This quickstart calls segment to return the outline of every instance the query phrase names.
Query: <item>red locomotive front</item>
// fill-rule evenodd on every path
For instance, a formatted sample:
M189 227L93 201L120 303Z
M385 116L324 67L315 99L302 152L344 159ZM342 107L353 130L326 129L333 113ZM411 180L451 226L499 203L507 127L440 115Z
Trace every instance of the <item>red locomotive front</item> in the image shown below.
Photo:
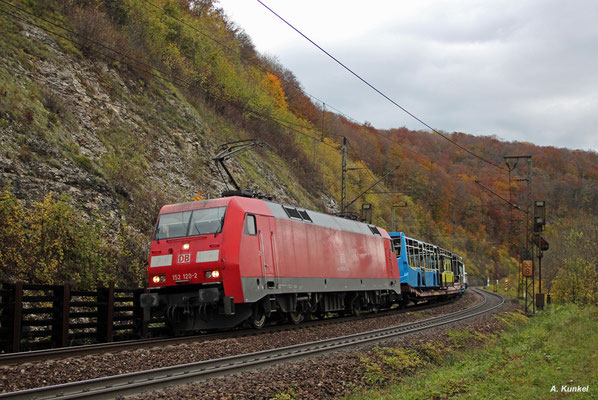
M187 284L222 282L223 262L221 256L223 241L223 225L228 201L212 201L210 202L198 202L166 206L162 208L156 226L150 252L148 271L150 287L160 287Z

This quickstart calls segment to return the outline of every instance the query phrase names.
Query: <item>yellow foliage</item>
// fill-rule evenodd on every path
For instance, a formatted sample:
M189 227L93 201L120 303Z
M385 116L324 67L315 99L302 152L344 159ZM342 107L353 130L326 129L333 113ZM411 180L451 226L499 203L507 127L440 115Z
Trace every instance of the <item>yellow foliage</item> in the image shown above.
M12 277L23 276L23 270L25 250L25 235L21 224L24 219L24 213L22 208L16 199L9 193L5 191L0 194L0 280L6 280Z
M571 302L579 304L598 304L598 273L594 264L580 257L576 257L565 261L565 265L558 272L552 286L551 292L553 297L556 302Z

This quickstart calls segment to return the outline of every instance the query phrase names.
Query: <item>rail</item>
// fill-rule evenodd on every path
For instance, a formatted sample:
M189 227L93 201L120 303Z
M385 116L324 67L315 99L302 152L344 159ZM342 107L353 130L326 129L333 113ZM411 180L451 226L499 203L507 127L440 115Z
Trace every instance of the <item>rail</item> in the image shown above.
M504 298L496 294L472 289L484 296L484 302L464 310L412 323L341 337L235 356L125 374L15 392L0 394L0 399L9 399L42 398L47 399L104 398L136 394L144 391L162 388L168 385L178 385L241 372L246 370L278 363L314 356L341 349L369 344L424 330L446 325L493 311L504 303Z
M108 352L125 351L159 346L174 345L182 343L199 342L229 338L253 336L275 332L297 330L318 326L344 323L356 320L367 319L398 312L408 312L417 311L448 304L455 301L457 297L435 303L423 303L402 309L382 310L378 314L370 313L357 316L328 318L319 320L304 322L298 325L286 325L268 326L260 330L252 329L240 329L226 332L206 333L195 335L176 337L157 337L145 339L117 341L48 349L12 353L0 354L0 365L21 364L21 363L79 356Z

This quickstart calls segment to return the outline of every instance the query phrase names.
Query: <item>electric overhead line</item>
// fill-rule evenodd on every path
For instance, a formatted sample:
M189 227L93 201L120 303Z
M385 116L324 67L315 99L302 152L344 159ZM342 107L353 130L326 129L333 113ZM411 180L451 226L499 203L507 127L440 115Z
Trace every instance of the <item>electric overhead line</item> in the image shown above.
M116 50L97 41L80 34L68 28L44 18L36 14L27 11L4 0L0 0L0 2L10 6L36 18L103 48L128 59L138 65L133 65L109 54L90 48L91 51L109 58L113 60L121 62L136 70L140 70L139 65L142 65L152 70L151 75L176 85L178 83L152 71L157 71L162 74L169 75L168 73ZM294 132L305 136L313 140L319 139L297 130L285 124L289 124L312 130L314 128L288 121L280 120L270 115L261 113L248 107L242 107L243 111L248 111L268 119ZM30 25L35 26L51 34L53 34L70 42L77 44L75 40L38 24L36 24L22 17L0 9L0 11L8 15L16 18ZM380 133L381 136L401 147L402 147L424 158L428 158L396 142L384 135ZM191 87L191 83L177 77L173 77L179 82L178 85L182 86L188 89ZM117 104L92 96L96 101L115 106ZM374 180L377 179L368 168L367 171ZM339 148L324 142L325 145L338 150ZM227 100L217 96L212 96L217 99L227 101ZM365 163L369 162L359 157L355 157ZM1 66L8 71L13 72L8 68ZM343 114L347 119L349 117Z
M162 11L165 15L218 44L223 48L235 54L239 55L238 51L219 40L180 19L173 16L166 12L164 8L157 5L149 0L142 0L146 3L156 9ZM287 83L304 92L308 96L323 104L334 110L352 122L360 124L359 122L336 108L305 91L301 86L289 81L275 72L255 62L252 62L256 67L264 72L270 73ZM430 158L392 139L375 128L374 132L389 142L398 146L408 151L432 162ZM287 124L291 124L302 128L312 130L317 128L296 123L285 121ZM340 148L328 145L330 147L338 149Z
M120 52L95 40L80 34L62 25L58 24L4 0L0 0L0 3L5 4L47 23L99 46L105 49L135 62L162 74L169 75L168 73ZM312 129L312 128L279 119L271 115L260 112L247 106L240 106L241 110L250 112L258 116L268 119L293 132L304 136L314 140L320 140L318 138L300 131L287 124L298 125L307 129ZM29 21L21 16L17 15L5 10L0 9L1 12L18 19L28 24L39 28L49 33L57 36L72 43L79 44L75 40L52 30L39 24ZM181 86L187 89L193 88L195 84L174 76L174 78L177 82L154 72L149 73L155 77L173 84L176 86ZM90 50L96 53L109 58L115 61L119 61L135 70L148 72L143 69L124 60L94 49L90 47ZM229 100L223 97L212 95L216 99L222 101L229 102ZM340 148L324 142L323 144L337 150ZM115 104L93 97L108 104L115 105ZM207 88L199 86L205 90Z
M291 28L326 55L354 76L391 103L432 131L441 137L469 154L490 165L501 170L504 170L504 168L493 162L484 158L453 140L432 127L424 121L409 111L359 75L327 51L320 46L307 36L260 0L256 0L264 7Z
M304 90L300 85L288 80L274 71L271 70L254 61L253 63L256 67L264 72L272 74L283 81L301 91L311 98L316 100L344 117L349 121L355 123L360 124L362 123L326 102ZM142 0L146 3L156 9L160 10L168 17L178 22L192 30L209 39L223 48L242 57L236 49L228 45L199 29L187 23L183 20L167 13L165 9L148 0ZM392 140L377 130L376 133L393 143L425 158L428 158ZM301 124L293 123L291 124L307 129L314 129L316 128ZM246 60L250 62L254 60Z
M211 40L219 45L223 48L237 55L240 55L238 51L219 40L178 18L177 18L166 12L164 8L157 5L149 0L142 0L146 3L156 9L162 11L165 15L189 28L203 36ZM268 69L258 63L253 62L254 65L264 72L270 73L289 84L304 92L308 96L336 111L346 118L351 122L358 123L355 119L307 92L301 87L295 83L289 81L275 72ZM389 142L394 144L408 151L432 162L430 158L390 138L386 135L376 129L374 132ZM301 124L285 121L285 123L300 127L305 129L312 130L316 128ZM323 142L324 144L329 146L338 150L339 148ZM317 139L312 137L313 141ZM376 179L371 173L373 179ZM291 129L288 125L287 128Z
M312 98L338 113L351 122L359 124L362 124L350 116L304 90L301 86L289 81L275 72L255 62L253 64L259 69L265 72L275 75L276 77L302 91L308 96ZM148 0L142 0L154 8L162 11L170 18L180 23L221 46L223 48L238 55L240 53L235 49L216 39L210 35L178 18L166 13L165 9ZM388 141L424 158L429 158L393 140L377 130L374 132ZM285 121L287 124L291 124L306 129L313 130L317 128L296 123ZM329 146L337 149L337 147Z
M152 7L161 11L168 17L176 21L212 41L220 46L224 49L241 57L243 56L234 48L228 45L197 28L187 23L183 20L167 13L165 9L149 0L142 0ZM269 73L275 76L279 79L291 85L305 93L308 96L318 101L323 104L326 104L321 100L307 92L299 85L284 78L274 71L271 70L254 61L251 63L264 72ZM285 122L305 129L314 130L314 127L286 121ZM333 109L352 121L356 121L354 119L326 103L329 108ZM337 147L328 145L331 147L338 149ZM253 61L247 59L247 61Z
M149 0L143 0L144 2L161 11L170 18L180 23L216 43L225 49L235 54L239 55L238 51L197 28L180 19L173 16L165 12L166 10ZM259 69L265 72L270 73L276 76L287 83L292 85L304 92L310 97L334 110L342 115L350 121L358 123L355 119L347 115L329 104L310 94L302 88L294 83L287 80L276 73L264 67L258 63L254 63ZM408 147L393 140L377 130L374 131L389 142L394 144L411 152L418 155L423 158L429 159L429 158ZM311 130L316 128L288 121L284 121L284 123ZM327 146L334 148L338 150L339 148L323 142ZM370 170L370 174L375 181L376 178L371 174ZM317 139L312 137L313 141Z
M121 52L95 40L80 34L62 25L58 24L4 0L0 0L0 2L10 6L20 11L52 25L100 47L126 58L132 61L138 65L134 65L113 56L92 48L90 50L113 60L119 61L135 70L140 70L139 65L142 65L152 70L151 75L160 79L185 88L190 89L193 84L178 77L174 77L178 84L171 79L154 72L157 71L165 75L171 74ZM313 140L318 140L318 138L295 129L291 125L310 130L316 129L315 128L290 121L281 120L271 115L265 114L245 106L241 106L242 111L249 111L261 117L271 120L281 126L293 132L304 136ZM17 18L26 23L37 27L47 32L55 35L76 44L78 43L73 39L51 30L46 27L34 23L4 10L0 10L6 14ZM380 136L393 143L423 158L429 158L393 140L380 132L375 130ZM115 106L115 104L103 99L92 96L96 101ZM210 35L203 34L217 43L233 51L233 49L214 39ZM323 144L336 150L340 148L323 141ZM365 160L358 156L353 156L367 164L373 161ZM213 96L216 100L227 101L227 99L217 96ZM377 179L368 168L369 175L375 180ZM335 109L346 117L354 121L356 121L340 111ZM172 17L183 24L184 22ZM189 25L188 26L197 31L199 31ZM334 109L334 107L328 105L329 108ZM164 11L161 7L154 6ZM316 97L306 93L311 97ZM151 3L147 0L143 0L149 3ZM316 98L319 101L324 102Z
M165 9L149 0L142 0L146 3L156 9L160 10L168 17L178 22L192 30L209 39L223 48L241 57L243 57L238 51L238 50L226 44L203 31L187 23L183 20L167 13ZM359 122L320 99L304 90L301 85L288 80L274 71L265 67L259 63L245 58L248 61L264 72L270 73L283 81L301 91L310 97L334 110L352 122L359 123Z

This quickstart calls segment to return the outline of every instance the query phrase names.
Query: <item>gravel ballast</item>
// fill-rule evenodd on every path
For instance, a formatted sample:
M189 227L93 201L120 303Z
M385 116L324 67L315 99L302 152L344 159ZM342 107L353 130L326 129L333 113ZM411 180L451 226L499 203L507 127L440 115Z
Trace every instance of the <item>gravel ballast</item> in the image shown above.
M447 331L466 330L489 334L494 334L502 329L502 324L493 316L499 313L515 311L518 306L508 303L492 314L486 314L453 324L449 326L404 336L399 339L386 341L382 344L372 345L353 350L348 350L295 362L268 367L233 376L197 383L171 387L131 397L136 400L179 399L231 399L239 400L248 399L304 399L311 400L341 397L368 387L365 381L365 368L367 360L379 358L379 352L375 350L381 347L390 348L399 347L413 349L423 344L440 342L445 346L450 346L452 343Z
M267 333L262 335L197 342L160 347L114 353L97 354L60 360L43 361L0 367L0 386L2 392L7 392L126 373L247 353L389 327L468 308L480 301L480 297L469 290L463 297L451 303L422 311L389 314L374 318L289 331ZM340 352L330 356L320 357L299 362L243 374L243 379L236 377L217 380L214 387L211 382L202 384L201 398L268 398L289 388L289 379L305 380L300 377L310 371L314 376L305 382L312 381L308 388L316 387L319 394L327 396L353 387L356 377L355 365L359 360L359 356L350 352ZM197 388L186 394L169 393L167 397L198 398ZM338 382L328 383L326 376L339 376ZM265 389L260 383L267 375L270 383ZM280 375L283 371L294 376Z

